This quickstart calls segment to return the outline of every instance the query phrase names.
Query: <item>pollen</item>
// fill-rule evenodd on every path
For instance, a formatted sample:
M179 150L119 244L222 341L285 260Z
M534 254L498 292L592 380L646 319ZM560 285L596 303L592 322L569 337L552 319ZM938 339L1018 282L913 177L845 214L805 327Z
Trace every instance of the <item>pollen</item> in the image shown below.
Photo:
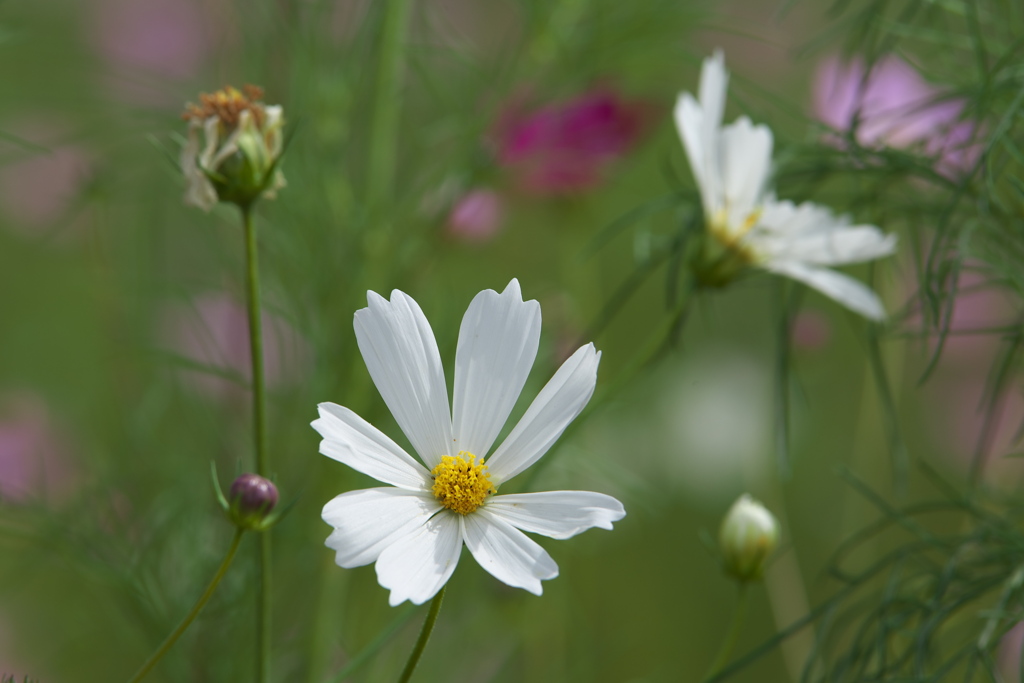
M251 112L257 126L262 126L264 113L262 99L264 94L262 88L254 85L245 85L241 91L233 87L228 86L211 94L201 92L199 105L189 103L182 115L183 120L193 120L204 121L212 117L217 117L229 131L237 127L241 113L247 110Z
M488 496L496 492L486 471L487 467L482 458L477 463L474 454L463 451L454 456L444 455L441 463L432 470L434 481L432 492L442 505L447 508L464 515L476 510Z

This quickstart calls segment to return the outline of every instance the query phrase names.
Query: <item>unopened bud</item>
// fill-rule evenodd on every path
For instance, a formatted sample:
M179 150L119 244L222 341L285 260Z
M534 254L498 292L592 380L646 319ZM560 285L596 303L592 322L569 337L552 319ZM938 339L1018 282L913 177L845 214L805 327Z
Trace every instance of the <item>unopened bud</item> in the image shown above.
M244 92L230 87L214 93L200 95L200 105L190 104L182 117L190 122L188 140L181 153L181 165L188 184L185 197L186 203L208 210L219 200L246 207L261 197L273 198L285 182L278 166L283 147L283 115L281 106L266 106L262 101L262 90L254 86L246 86Z
M732 506L724 519L720 530L719 539L725 571L733 577L742 582L760 579L767 559L778 543L778 524L773 515L759 502L745 493Z
M228 513L234 523L240 527L249 530L261 530L267 526L269 522L268 518L278 501L279 495L276 487L270 480L255 474L243 474L234 481L229 489L228 500Z

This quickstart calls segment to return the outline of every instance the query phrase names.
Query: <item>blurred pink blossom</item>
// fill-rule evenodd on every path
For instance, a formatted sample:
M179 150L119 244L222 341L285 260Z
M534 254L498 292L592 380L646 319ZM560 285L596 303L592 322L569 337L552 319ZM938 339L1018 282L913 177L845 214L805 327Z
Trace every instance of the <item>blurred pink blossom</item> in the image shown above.
M835 55L820 63L816 73L813 88L813 112L822 121L838 131L850 130L856 125L856 139L863 147L892 146L900 149L922 144L924 153L939 157L939 169L947 174L967 171L977 160L981 147L971 143L977 129L976 122L960 120L965 104L963 100L945 98L942 91L926 82L912 66L895 56L888 56L873 65L869 71L860 56L845 64Z
M534 194L551 196L576 194L593 188L602 182L610 164L630 151L637 143L646 126L651 108L645 103L626 101L611 89L598 88L568 101L527 112L521 102L509 106L500 118L495 133L497 162L512 171L523 189Z
M0 500L23 502L38 497L59 496L67 494L74 479L68 447L60 437L45 402L37 396L26 394L7 395L0 404Z
M92 172L93 162L92 155L79 145L61 142L66 136L63 125L47 120L46 115L36 114L21 121L5 124L5 130L40 148L33 151L22 147L15 148L13 142L4 142L3 147L18 155L16 160L0 165L0 199L3 211L11 220L12 228L27 233L34 233L51 226L61 218L75 199Z
M142 104L162 104L180 99L178 94L166 92L160 82L147 84L146 79L184 81L197 74L209 50L207 22L200 4L194 0L98 0L93 3L93 41L97 50L114 71L114 92L123 99Z
M1024 622L1019 622L1005 633L999 645L997 659L998 669L1002 675L1002 680L1008 683L1021 683L1020 671L1021 665L1022 646L1024 646Z
M489 241L500 231L503 217L503 203L498 193L493 190L485 188L476 188L467 192L456 201L448 217L447 226L449 234L463 241L473 243L481 243Z
M792 343L798 348L805 350L818 350L825 347L831 339L832 333L832 327L826 316L815 310L806 309L800 311L792 322L791 331Z
M161 331L169 349L196 363L237 376L248 382L251 376L251 361L247 311L245 306L230 294L218 292L198 296L190 305L168 306L161 321ZM263 351L265 378L268 389L298 383L308 368L311 353L307 342L286 322L277 316L264 310L262 316ZM217 399L230 399L241 395L244 389L235 381L198 368L182 370L180 374L185 383L198 393Z

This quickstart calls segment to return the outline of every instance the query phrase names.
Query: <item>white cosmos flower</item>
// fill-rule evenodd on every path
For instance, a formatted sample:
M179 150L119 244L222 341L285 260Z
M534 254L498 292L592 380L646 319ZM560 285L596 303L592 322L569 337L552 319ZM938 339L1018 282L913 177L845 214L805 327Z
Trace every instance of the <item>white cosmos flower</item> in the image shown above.
M430 325L414 300L399 290L392 291L391 301L369 291L367 307L356 312L354 323L358 344L370 375L397 422L422 461L422 465L389 438L346 407L323 402L313 426L323 437L319 452L392 486L352 491L338 496L324 506L322 517L334 530L325 543L336 552L336 563L346 569L375 562L379 583L390 590L390 605L409 600L418 605L434 596L453 574L464 543L481 566L504 583L541 595L541 581L558 576L557 565L543 548L521 532L525 531L564 540L594 526L607 529L626 514L620 501L598 492L572 491L495 495L498 488L542 457L593 395L600 355L590 343L578 349L556 372L502 443L492 450L493 444L517 401L537 354L541 324L540 305L534 300L523 302L519 283L513 279L502 294L486 289L473 298L461 324L456 354L453 403L451 410L440 356Z
M765 125L754 125L746 116L722 127L728 76L720 50L703 63L698 102L688 92L680 95L675 108L675 121L700 191L710 246L704 253L703 276L709 284L725 284L743 268L750 265L799 280L865 316L878 321L886 316L877 294L856 280L826 267L877 259L895 252L896 236L884 234L873 225L851 225L846 217L835 217L827 208L808 202L798 205L776 199L767 186L772 170L772 133Z

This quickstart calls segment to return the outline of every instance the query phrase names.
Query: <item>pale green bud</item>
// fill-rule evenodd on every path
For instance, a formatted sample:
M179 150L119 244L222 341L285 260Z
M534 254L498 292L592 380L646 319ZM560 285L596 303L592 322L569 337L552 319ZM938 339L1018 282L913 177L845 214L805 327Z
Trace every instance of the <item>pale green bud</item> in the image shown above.
M742 582L757 580L761 578L766 560L778 543L778 524L774 516L759 502L747 494L743 494L732 506L723 520L719 535L719 540L725 572Z

